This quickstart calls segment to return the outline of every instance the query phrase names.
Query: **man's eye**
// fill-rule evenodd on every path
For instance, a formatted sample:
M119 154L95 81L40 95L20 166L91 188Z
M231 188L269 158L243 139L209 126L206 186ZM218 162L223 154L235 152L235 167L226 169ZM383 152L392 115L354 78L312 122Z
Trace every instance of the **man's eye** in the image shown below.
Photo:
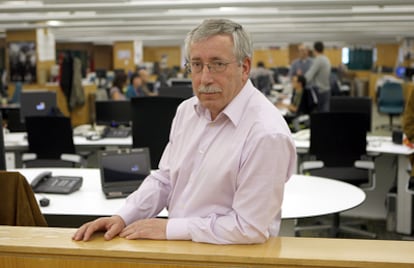
M191 65L193 67L197 67L201 66L201 63L197 62L192 62Z
M221 62L215 62L212 64L216 67L221 67L225 65L225 63Z

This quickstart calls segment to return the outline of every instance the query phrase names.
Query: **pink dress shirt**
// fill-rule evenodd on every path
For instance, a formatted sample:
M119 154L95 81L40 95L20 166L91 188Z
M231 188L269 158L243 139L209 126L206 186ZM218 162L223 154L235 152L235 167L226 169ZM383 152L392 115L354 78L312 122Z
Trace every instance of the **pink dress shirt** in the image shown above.
M170 139L161 159L158 170L151 173L137 191L130 195L118 213L124 220L127 225L138 219L154 217L165 207L168 209L167 240L190 240L218 244L232 244L263 243L271 236L278 236L281 219L281 208L285 183L293 172L296 161L296 151L288 126L278 110L249 80L241 91L212 122L208 109L201 107L196 97L187 100L179 106L171 128Z

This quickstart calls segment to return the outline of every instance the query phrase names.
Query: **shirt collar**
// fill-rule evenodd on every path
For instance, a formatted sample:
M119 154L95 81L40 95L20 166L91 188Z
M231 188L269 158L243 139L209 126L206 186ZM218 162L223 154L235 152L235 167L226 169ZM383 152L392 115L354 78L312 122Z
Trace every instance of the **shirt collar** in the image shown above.
M240 121L245 109L244 108L247 104L249 100L255 89L251 81L247 79L247 81L242 89L234 98L217 117L216 120L217 120L225 116L230 119L231 123L232 122L236 127ZM211 120L210 112L199 103L198 99L194 106L195 111L198 116L202 116L210 120Z

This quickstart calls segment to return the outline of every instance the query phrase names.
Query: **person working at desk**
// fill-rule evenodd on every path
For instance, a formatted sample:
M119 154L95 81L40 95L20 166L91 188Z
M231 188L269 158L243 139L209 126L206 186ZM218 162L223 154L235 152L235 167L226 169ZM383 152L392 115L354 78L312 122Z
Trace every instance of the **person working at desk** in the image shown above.
M101 218L81 226L73 236L74 240L89 240L95 231L106 231L104 238L110 241L115 235L128 239L152 239L185 240L219 244L264 243L269 237L278 235L281 221L281 208L285 183L291 176L295 166L296 158L295 146L288 127L280 112L248 79L251 66L252 46L249 36L241 25L231 21L220 20L206 20L189 33L185 42L187 69L191 74L195 96L185 101L179 106L171 127L170 138L159 164L159 169L151 173L136 191L127 198L124 206L114 216ZM154 218L166 206L169 212L169 219Z
M113 84L110 90L110 99L113 100L125 100L126 98L124 94L123 93L123 89L125 86L127 81L127 77L125 73L123 72L118 72L120 73L116 73L113 82Z
M141 96L145 96L142 85L142 80L139 74L140 73L135 73L131 76L130 83L127 88L126 94L126 98L130 99L131 98Z
M291 129L296 131L300 129L299 123L299 116L304 115L309 115L315 109L318 102L316 92L313 91L313 89L306 86L306 78L302 75L294 75L292 78L293 93L289 104L285 103L282 99L278 101L275 105L280 109L287 109L288 112L284 116L289 125L291 125Z

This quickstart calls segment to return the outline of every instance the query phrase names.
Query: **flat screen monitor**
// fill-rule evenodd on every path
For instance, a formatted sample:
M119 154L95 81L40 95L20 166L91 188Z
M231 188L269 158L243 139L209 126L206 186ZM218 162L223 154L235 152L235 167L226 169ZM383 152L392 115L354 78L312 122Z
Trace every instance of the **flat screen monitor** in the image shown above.
M169 80L172 87L173 86L183 86L192 87L192 81L191 79L187 79L173 78Z
M397 67L395 73L396 71L396 76L399 78L405 78L406 69L407 68L403 67L399 66L401 67Z
M28 91L22 91L21 95L20 110L20 118L21 122L25 122L25 117L30 116L42 116L53 115L56 111L57 107L57 103L56 92L52 91L44 90L30 90Z
M107 76L107 70L105 69L96 69L95 72L96 74L96 78L106 78Z
M191 87L185 86L174 86L170 87L160 87L158 90L159 96L170 97L176 97L185 99L189 98L193 96L193 91Z
M405 76L408 80L413 81L414 75L414 68L406 68L405 72Z
M115 127L121 125L129 126L131 121L131 105L129 100L103 100L95 102L95 113L96 123L99 125L104 125L111 126Z

